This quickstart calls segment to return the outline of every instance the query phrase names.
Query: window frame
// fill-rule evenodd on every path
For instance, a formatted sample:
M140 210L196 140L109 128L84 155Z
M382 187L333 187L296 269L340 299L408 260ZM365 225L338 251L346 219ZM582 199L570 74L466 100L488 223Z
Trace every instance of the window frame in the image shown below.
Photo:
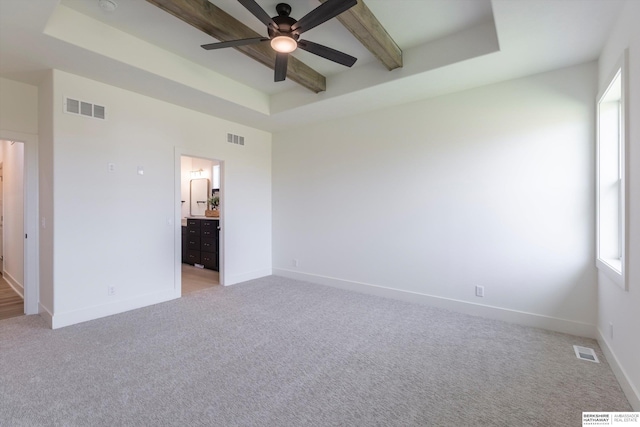
M628 157L629 145L628 72L628 49L625 49L622 56L617 62L607 80L607 86L602 92L598 94L596 106L596 267L624 290L628 292L628 264L629 242L627 234L629 227L629 161ZM618 165L618 224L619 270L614 259L601 256L601 242L602 238L601 221L601 189L605 184L601 183L602 158L601 151L601 105L607 102L606 98L617 79L619 74L621 88L618 118Z

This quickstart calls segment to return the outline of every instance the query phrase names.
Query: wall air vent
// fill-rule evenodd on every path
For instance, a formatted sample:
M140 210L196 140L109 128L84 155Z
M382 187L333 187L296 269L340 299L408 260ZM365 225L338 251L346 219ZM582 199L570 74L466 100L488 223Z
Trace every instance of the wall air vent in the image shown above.
M81 106L80 110L80 114L86 116L92 116L93 114L93 105L89 103L85 102L81 102L80 105Z
M66 109L65 111L69 113L78 114L80 113L80 101L68 98L66 100Z
M66 113L80 115L88 117L91 117L103 120L106 119L106 110L104 106L99 105L66 97L64 99L64 108L63 108Z
M245 144L245 140L243 136L236 135L234 134L228 133L227 136L227 142L235 144L244 146Z
M103 106L95 105L94 103L93 112L93 117L100 119L105 119L105 107Z
M574 345L573 347L577 358L583 360L591 361L592 362L599 363L599 361L597 355L596 355L594 350L590 348Z

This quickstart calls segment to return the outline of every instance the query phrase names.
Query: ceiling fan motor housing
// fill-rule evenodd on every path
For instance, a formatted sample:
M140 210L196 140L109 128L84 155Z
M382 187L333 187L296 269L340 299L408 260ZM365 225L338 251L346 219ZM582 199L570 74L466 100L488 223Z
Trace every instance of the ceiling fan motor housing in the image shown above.
M279 3L276 7L278 16L272 17L254 0L238 0L244 7L267 27L269 37L256 37L205 44L200 47L211 50L229 47L237 47L270 41L271 46L276 52L274 71L274 82L282 81L286 79L287 72L288 54L299 48L313 54L345 66L350 67L356 62L357 58L347 54L308 40L298 40L301 34L337 16L357 4L357 0L327 0L298 20L294 19L289 16L291 12L291 5L284 3Z
M291 26L295 24L297 20L289 16L291 10L291 6L285 3L279 3L276 7L276 11L278 12L278 16L272 17L273 21L277 24L278 28L277 30L272 28L270 25L268 28L268 33L269 37L273 39L274 37L283 36L290 37L297 41L300 35L295 32L291 32Z

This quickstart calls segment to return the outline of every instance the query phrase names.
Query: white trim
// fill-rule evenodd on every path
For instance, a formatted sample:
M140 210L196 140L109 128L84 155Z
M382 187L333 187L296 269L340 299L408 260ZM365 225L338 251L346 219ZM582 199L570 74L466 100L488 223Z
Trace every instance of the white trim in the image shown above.
M235 275L229 275L225 284L225 286L235 285L236 284L264 277L269 276L273 274L273 269L262 269L243 273Z
M630 134L629 105L629 83L628 62L629 52L626 48L622 55L613 68L608 78L609 85L597 96L596 111L596 233L596 267L625 291L629 290L628 269L629 240L628 236L630 212L629 194L630 170L629 164L630 160L629 152ZM620 210L622 214L620 235L621 263L621 271L616 271L615 267L607 263L607 259L600 256L600 106L619 74L621 81L621 97L620 130L622 134L621 156L622 160L621 169Z
M50 328L52 328L53 320L52 321L53 316L50 311L46 307L41 304L39 304L39 314L41 318L43 318Z
M25 314L39 314L39 229L38 225L39 207L38 201L39 197L38 171L38 135L12 131L0 128L0 139L18 141L24 143L24 231L28 237L25 241L24 248L24 306Z
M181 150L177 147L175 147L174 152L174 292L178 294L181 298L182 280L182 222L181 209L182 205L181 184Z
M602 272L612 281L620 286L621 288L626 290L621 272L614 267L603 258L596 258L596 266L598 270Z
M3 276L2 276L5 280L10 286L18 295L24 299L24 289L23 285L16 280L13 276L7 272L3 270Z
M138 296L128 299L120 299L108 303L66 312L58 313L51 316L51 328L55 329L109 316L144 307L173 300L177 298L174 289Z
M633 385L630 381L628 376L612 350L609 346L601 330L598 328L598 335L597 339L606 359L610 366L624 393L634 411L640 411L640 393Z
M272 274L358 292L368 294L385 297L442 308L461 313L489 318L522 325L555 331L590 338L596 338L596 326L591 324L520 311L485 305L425 294L353 281L283 269L274 269Z

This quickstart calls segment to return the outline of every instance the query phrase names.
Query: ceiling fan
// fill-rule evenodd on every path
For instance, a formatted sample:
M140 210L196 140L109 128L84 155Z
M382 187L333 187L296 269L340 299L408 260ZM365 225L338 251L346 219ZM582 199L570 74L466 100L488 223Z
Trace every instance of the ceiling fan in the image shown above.
M231 47L235 47L268 41L276 52L275 72L274 81L284 81L287 73L288 54L299 48L345 66L350 67L356 62L357 58L323 45L306 40L299 40L301 34L329 20L357 4L357 0L329 0L314 9L299 20L290 18L291 6L285 3L279 3L276 7L277 16L271 17L253 0L238 0L246 9L267 26L268 37L259 37L227 41L202 45L203 49L210 50Z

